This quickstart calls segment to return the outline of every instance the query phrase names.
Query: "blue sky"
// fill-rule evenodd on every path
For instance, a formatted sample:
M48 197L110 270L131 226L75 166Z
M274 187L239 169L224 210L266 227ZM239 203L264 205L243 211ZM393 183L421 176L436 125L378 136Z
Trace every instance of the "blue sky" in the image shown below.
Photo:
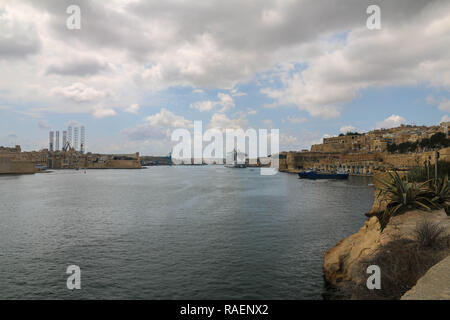
M319 142L325 135L336 135L347 130L367 131L379 127L392 127L403 123L432 126L450 118L450 7L447 1L398 1L391 3L380 1L382 27L379 31L366 28L367 1L349 1L339 4L330 0L296 3L291 1L205 2L193 1L189 4L169 0L163 7L158 1L116 0L107 3L100 1L7 1L0 4L0 104L0 145L20 144L26 150L47 148L49 129L64 131L69 124L86 126L87 150L94 152L140 152L144 154L166 154L171 150L170 132L180 126L189 127L194 120L202 120L205 127L276 128L280 129L280 142L282 150L301 150ZM70 4L78 4L81 10L81 30L67 30L65 8Z

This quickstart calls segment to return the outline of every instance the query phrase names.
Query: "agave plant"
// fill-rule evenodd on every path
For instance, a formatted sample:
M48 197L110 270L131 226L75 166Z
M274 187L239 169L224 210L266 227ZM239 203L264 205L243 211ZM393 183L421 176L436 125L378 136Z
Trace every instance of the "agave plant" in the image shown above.
M450 215L450 187L449 182L447 174L444 178L440 179L437 180L437 182L434 187L433 192L433 197L431 200L432 202L437 204L439 207L444 208L447 215Z
M421 183L414 183L408 182L407 178L402 179L397 172L391 173L389 171L390 179L387 180L383 179L377 179L381 185L378 196L382 196L388 202L386 210L379 217L381 227L381 231L383 231L392 216L402 214L405 210L414 208L430 210L437 205L433 201L433 194L427 186L429 181Z

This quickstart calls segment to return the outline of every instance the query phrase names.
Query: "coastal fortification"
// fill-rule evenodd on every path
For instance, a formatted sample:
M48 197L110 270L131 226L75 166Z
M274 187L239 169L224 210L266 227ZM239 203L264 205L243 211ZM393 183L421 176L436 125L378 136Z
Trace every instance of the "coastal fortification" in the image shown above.
M433 165L436 160L435 154L436 148L428 146L421 146L420 142L431 138L438 133L448 138L448 131L449 123L445 122L432 127L404 125L396 128L375 130L365 133L352 133L342 134L336 137L324 138L322 144L313 145L310 151L291 151L282 153L283 157L280 157L280 171L294 173L309 169L328 171L344 170L352 175L373 176L376 170L407 170L411 168L423 166L427 163ZM450 161L450 148L442 145L439 151L440 160ZM402 152L392 151L393 146L415 144L415 149Z
M15 148L10 148L0 147L0 174L32 174L37 171L33 162L23 157L22 155L20 146L13 147Z

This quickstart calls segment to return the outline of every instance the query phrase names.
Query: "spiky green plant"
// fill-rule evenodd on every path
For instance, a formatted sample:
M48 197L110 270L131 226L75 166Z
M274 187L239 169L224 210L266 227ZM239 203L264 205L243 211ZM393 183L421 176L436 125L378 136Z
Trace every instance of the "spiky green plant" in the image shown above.
M437 206L432 202L433 194L426 185L430 182L428 181L421 183L410 183L406 176L403 180L396 171L393 174L389 172L390 179L377 179L381 185L378 196L382 196L387 202L387 209L378 217L381 225L381 231L383 231L392 216L401 214L408 209L417 209L432 210L430 209Z
M444 208L447 215L450 215L450 186L448 178L448 175L447 175L441 179L438 179L436 183L433 188L433 197L431 201L439 206L439 207Z

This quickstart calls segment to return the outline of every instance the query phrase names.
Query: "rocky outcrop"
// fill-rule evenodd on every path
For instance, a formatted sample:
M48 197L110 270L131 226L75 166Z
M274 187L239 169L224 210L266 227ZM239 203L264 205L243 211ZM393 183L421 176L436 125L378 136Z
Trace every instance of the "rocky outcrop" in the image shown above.
M450 300L450 256L447 257L429 269L427 273L423 277L419 279L416 285L402 296L401 300Z
M380 225L377 217L371 217L358 232L342 240L332 248L326 252L324 259L324 272L326 280L333 285L338 285L345 281L359 282L362 273L360 269L360 262L367 258L380 247L393 240L404 239L409 239L414 240L414 230L417 224L425 219L445 227L450 235L450 217L446 215L445 210L438 210L430 212L425 211L413 210L392 218L386 228L380 234Z

